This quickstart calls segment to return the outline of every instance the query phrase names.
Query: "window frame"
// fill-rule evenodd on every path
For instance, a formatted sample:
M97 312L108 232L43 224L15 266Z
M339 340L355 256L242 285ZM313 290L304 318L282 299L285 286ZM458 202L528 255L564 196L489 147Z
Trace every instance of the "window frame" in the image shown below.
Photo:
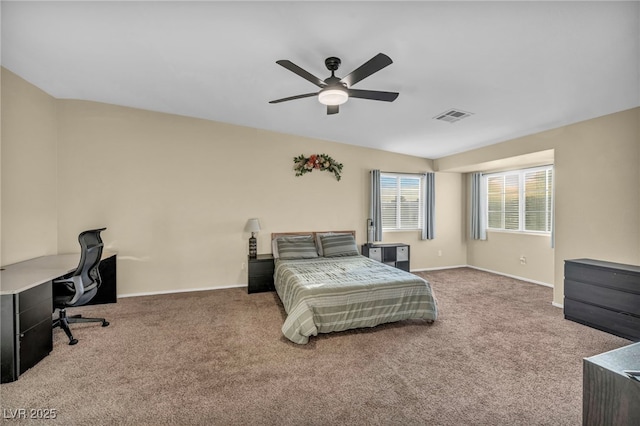
M553 228L554 190L554 169L553 165L540 166L483 174L483 178L485 207L485 222L486 230L493 232L522 233L541 235L551 235ZM499 177L514 176L518 177L518 229L506 229L506 203L504 197L502 203L502 228L495 228L490 226L490 220L489 179L493 177ZM536 230L526 229L527 204L526 195L526 175L545 170L547 182L545 185L545 228L549 230ZM505 193L503 182L503 194Z
M381 198L383 198L384 184L382 183L385 177L392 177L397 179L396 190L396 222L394 227L385 227L384 224L384 213L382 214L383 232L409 232L422 230L425 219L424 205L425 203L425 187L426 183L424 174L416 173L386 172L380 172L381 188ZM401 194L402 188L401 180L406 178L418 180L418 218L416 227L402 227L402 202L400 194ZM381 203L384 208L384 202L381 202Z

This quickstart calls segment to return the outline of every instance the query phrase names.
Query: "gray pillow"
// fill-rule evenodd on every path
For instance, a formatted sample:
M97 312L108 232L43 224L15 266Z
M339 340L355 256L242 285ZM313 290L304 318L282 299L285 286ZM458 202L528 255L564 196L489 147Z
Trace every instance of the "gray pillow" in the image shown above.
M279 259L302 259L317 258L318 256L312 235L307 237L281 237L277 239Z
M352 235L351 233L337 232L324 232L322 233L317 233L315 234L316 246L319 257L323 257L324 256L323 251L322 244L321 240L322 236L329 235Z
M333 257L352 256L359 255L359 253L354 236L350 234L331 234L329 235L324 235L320 236L323 254L324 257Z

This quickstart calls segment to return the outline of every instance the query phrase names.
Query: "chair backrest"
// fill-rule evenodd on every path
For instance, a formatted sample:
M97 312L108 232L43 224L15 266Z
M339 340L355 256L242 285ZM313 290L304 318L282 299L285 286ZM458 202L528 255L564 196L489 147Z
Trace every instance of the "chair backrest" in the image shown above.
M101 228L81 232L78 238L81 248L81 256L79 264L75 271L70 275L75 283L75 292L81 291L84 294L76 294L70 303L74 305L81 305L89 301L95 294L102 281L100 276L98 267L102 256L103 247L103 243L99 233L107 228Z
M101 228L99 229L87 230L80 233L78 239L81 246L81 258L78 269L82 268L82 276L84 282L85 276L87 273L92 281L96 281L98 286L101 285L101 278L99 274L98 266L102 255L103 247L103 242L99 234L107 228ZM82 257L83 253L85 256L84 268Z

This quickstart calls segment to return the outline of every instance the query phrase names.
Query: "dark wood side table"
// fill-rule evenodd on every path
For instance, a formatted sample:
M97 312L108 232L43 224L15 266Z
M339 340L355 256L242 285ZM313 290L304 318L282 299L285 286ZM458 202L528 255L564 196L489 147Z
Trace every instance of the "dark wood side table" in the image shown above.
M636 376L640 369L640 342L631 345L583 359L583 425L611 425L628 426L640 424L640 382ZM636 371L636 375L630 374Z
M274 285L274 270L275 266L274 259L272 254L259 254L254 258L248 257L248 293L253 293L271 291L275 290Z

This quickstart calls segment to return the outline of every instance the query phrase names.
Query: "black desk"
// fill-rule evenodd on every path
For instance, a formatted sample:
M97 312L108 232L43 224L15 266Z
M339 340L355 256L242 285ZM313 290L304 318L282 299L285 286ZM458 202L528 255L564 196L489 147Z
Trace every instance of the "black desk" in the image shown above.
M23 373L49 354L52 349L52 281L75 270L79 261L80 254L45 256L6 266L0 272L0 349L1 383L15 381ZM99 268L103 283L91 303L113 303L117 302L116 287L116 253L104 252Z

